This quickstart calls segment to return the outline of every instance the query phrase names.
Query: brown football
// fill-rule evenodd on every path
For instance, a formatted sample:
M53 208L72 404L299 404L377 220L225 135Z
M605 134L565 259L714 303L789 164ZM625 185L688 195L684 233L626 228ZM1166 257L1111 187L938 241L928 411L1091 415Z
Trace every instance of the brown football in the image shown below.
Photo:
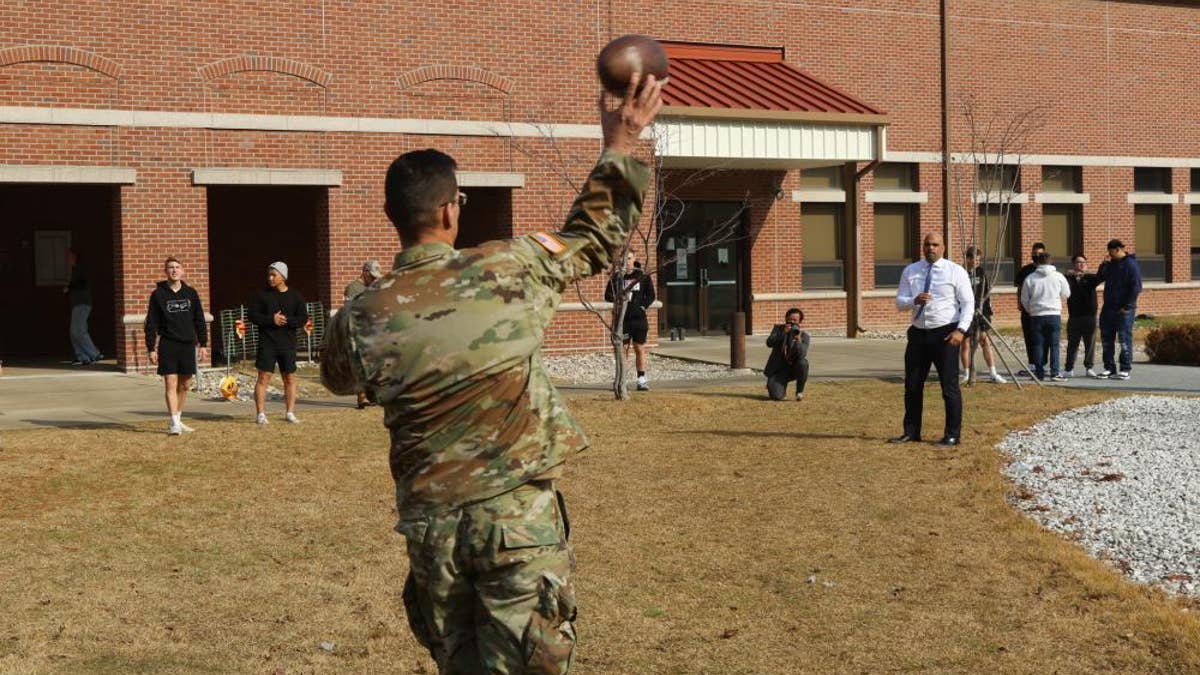
M668 76L669 61L664 49L660 43L654 39L643 35L630 34L614 39L603 48L598 55L596 65L599 78L604 89L615 96L623 96L634 71L640 71L644 77L652 73L660 82Z

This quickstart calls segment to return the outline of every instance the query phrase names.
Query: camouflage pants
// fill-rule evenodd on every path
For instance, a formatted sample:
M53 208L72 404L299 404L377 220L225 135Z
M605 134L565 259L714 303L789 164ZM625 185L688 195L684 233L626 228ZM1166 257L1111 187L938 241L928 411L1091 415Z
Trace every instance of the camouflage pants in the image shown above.
M406 536L410 569L403 594L410 625L419 642L429 649L441 673L566 673L570 667L575 640L574 624L576 608L572 578L575 560L567 539L569 525L561 495L550 481L534 481L504 494L436 516L401 521L396 529Z

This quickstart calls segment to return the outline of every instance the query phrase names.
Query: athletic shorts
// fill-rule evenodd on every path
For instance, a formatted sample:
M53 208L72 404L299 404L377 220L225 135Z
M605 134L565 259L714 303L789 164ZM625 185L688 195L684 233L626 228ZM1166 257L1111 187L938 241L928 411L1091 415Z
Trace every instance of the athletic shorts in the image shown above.
M193 376L197 372L196 349L195 344L179 342L163 338L158 343L158 358L157 375L170 375Z
M294 373L297 368L297 354L295 348L280 348L267 342L259 344L255 365L259 371L272 372L278 367L280 374L286 374Z
M625 341L631 341L637 344L646 344L648 335L648 324L647 319L642 319L626 320L624 324Z

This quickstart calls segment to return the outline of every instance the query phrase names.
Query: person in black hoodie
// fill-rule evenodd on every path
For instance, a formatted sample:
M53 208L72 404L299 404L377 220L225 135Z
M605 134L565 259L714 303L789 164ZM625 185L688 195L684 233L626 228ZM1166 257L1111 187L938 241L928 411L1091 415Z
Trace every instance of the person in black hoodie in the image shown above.
M297 359L296 331L304 327L308 317L305 300L298 291L287 287L288 267L284 262L274 262L268 268L267 287L260 291L250 304L248 313L250 321L258 327L259 335L256 363L258 374L255 389L256 421L259 425L268 423L265 411L266 389L277 365L284 383L286 411L285 419L293 424L299 421L294 413L296 397L296 384L295 375Z
M1130 379L1132 363L1133 323L1136 316L1136 302L1142 288L1142 276L1135 255L1126 253L1123 243L1118 239L1108 241L1107 250L1110 259L1100 265L1097 274L1100 283L1105 284L1099 321L1104 369L1098 376L1122 380ZM1118 362L1114 362L1114 344L1119 334L1121 345Z
M151 364L157 365L157 373L164 378L165 398L170 416L169 435L177 435L195 430L182 422L181 417L192 380L197 371L197 343L203 359L207 356L207 327L200 297L196 290L183 282L183 267L179 260L169 256L163 265L167 279L159 282L150 297L144 326L145 340Z
M1084 346L1083 363L1087 377L1098 377L1094 369L1095 336L1097 328L1097 311L1098 307L1096 292L1099 282L1098 276L1087 272L1087 257L1078 253L1072 260L1073 268L1065 274L1071 293L1068 299L1068 315L1067 329L1068 341L1066 363L1064 373L1067 377L1073 377L1076 358L1081 339Z
M606 287L605 300L613 303L618 293L624 294L627 302L622 327L622 333L627 346L631 344L635 355L635 365L637 373L636 387L638 391L649 391L647 375L647 341L649 329L646 311L656 299L653 281L646 277L640 263L636 261L633 252L628 252L622 269L613 274Z

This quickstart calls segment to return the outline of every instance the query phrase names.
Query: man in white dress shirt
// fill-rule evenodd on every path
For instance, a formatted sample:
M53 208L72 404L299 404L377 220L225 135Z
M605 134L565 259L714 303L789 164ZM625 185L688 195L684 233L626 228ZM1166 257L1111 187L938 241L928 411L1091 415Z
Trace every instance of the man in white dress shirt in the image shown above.
M898 309L911 309L913 318L907 333L907 345L905 355L905 412L902 435L891 439L892 444L921 441L924 385L932 365L936 365L946 412L944 435L937 445L954 446L960 443L962 416L962 400L959 385L959 347L968 331L974 314L974 298L969 276L964 268L944 257L944 241L939 233L930 233L923 239L923 259L906 267L901 277L896 302Z

